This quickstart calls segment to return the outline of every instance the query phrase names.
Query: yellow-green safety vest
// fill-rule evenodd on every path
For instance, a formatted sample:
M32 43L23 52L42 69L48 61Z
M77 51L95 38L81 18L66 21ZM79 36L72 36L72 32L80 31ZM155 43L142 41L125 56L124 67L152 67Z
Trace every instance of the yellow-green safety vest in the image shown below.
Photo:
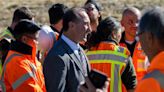
M90 63L92 64L101 63L101 64L106 63L104 64L108 63L111 64L111 70L110 85L110 92L122 92L122 88L121 75L122 73L121 72L122 68L126 66L128 55L126 55L126 49L123 48L118 46L119 47L116 47L114 51L110 50L101 50L89 51L86 53Z

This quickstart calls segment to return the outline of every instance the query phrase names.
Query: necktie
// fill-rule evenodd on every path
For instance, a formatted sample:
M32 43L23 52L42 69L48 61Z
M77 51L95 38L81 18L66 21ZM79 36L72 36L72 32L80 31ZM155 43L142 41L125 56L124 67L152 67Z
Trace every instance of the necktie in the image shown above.
M80 61L83 62L83 55L81 50L80 49L79 47L78 52Z
M80 50L82 49L78 49L78 51L80 59L81 62L80 62L82 66L83 71L86 77L87 72L86 71L86 63L85 58L82 51Z

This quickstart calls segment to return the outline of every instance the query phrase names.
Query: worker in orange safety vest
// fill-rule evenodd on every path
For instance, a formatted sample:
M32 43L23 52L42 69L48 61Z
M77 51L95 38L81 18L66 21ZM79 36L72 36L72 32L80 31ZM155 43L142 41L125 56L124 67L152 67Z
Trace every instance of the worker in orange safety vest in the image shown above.
M150 65L145 76L144 77L137 86L136 91L137 92L164 92L164 9L159 7L155 7L146 11L146 12L142 17L139 24L139 30L138 34L141 45L147 56L150 61Z
M14 36L16 40L11 42L11 47L7 55L3 68L2 76L1 80L4 82L5 86L3 84L3 90L6 90L6 92L46 92L43 73L42 71L42 67L41 63L37 61L36 54L36 47L38 35L38 31L41 28L32 21L28 20L21 20L16 26L14 30L15 34Z
M122 32L120 24L116 20L116 19L112 17L108 17L101 21L97 29L97 31L92 39L92 41L89 45L88 47L90 47L88 53L87 51L87 56L91 65L91 67L101 71L107 74L108 78L110 78L110 82L109 84L110 86L108 92L124 92L128 91L129 92L133 92L136 85L136 75L134 69L134 67L132 63L129 51L126 48L118 46L118 44L121 38L121 34ZM91 44L92 43L92 46Z
M120 46L126 47L130 52L131 54L131 58L132 56L134 66L136 71L137 76L137 80L140 81L145 74L147 69L147 64L146 66L147 61L146 60L146 56L144 52L141 47L140 43L137 38L136 36L138 24L139 21L141 16L141 13L137 8L133 7L129 7L125 9L123 13L121 21L121 25L123 26L125 32L123 32L121 41L120 42Z

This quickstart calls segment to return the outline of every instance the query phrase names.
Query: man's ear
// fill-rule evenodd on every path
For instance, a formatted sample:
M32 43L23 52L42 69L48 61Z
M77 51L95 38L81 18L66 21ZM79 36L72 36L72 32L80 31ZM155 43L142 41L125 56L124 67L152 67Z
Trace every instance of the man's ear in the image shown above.
M111 34L112 38L116 39L117 38L115 33L113 31Z
M27 42L27 37L26 36L22 36L20 40L25 43Z
M71 29L75 27L75 23L71 21L68 23L69 28L71 28Z

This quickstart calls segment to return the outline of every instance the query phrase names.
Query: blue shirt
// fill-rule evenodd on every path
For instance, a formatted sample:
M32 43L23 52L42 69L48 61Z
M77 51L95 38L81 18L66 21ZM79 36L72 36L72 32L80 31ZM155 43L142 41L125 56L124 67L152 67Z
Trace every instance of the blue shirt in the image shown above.
M68 45L73 51L80 61L80 57L78 51L80 47L80 46L81 45L77 44L64 35L61 36L61 38L67 43L65 44L69 44Z

